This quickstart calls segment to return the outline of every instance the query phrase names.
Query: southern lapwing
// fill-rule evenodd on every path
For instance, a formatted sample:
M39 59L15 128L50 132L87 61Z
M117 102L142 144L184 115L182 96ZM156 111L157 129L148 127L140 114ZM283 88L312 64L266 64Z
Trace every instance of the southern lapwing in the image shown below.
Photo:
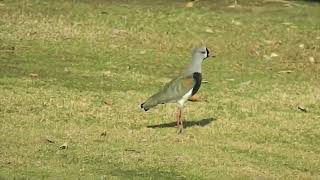
M182 132L183 126L181 118L182 109L185 103L188 99L190 97L197 93L201 85L202 78L201 69L202 62L209 57L209 50L205 47L201 47L199 48L195 48L192 53L192 61L190 66L179 76L172 80L168 83L157 93L152 96L143 103L141 104L141 108L147 111L151 108L155 107L159 104L162 104L176 102L178 106L176 114L177 132L180 133Z

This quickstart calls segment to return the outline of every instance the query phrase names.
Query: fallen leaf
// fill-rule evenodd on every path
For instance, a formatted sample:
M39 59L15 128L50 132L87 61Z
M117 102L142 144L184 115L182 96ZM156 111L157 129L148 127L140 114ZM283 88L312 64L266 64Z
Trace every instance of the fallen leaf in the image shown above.
M292 23L290 22L284 22L281 24L286 25L292 25Z
M100 136L106 136L107 134L107 132L105 131L101 133Z
M111 75L111 71L109 69L108 71L104 71L101 73L105 76L110 76Z
M236 5L234 4L227 6L229 8L236 8Z
M304 112L307 112L306 108L300 105L299 104L298 109Z
M143 54L147 53L146 52L145 50L142 50L138 53Z
M30 73L29 76L32 77L38 77L38 74L34 73Z
M266 55L262 56L267 60L270 60L274 57L278 57L279 55L275 53L271 53L270 55Z
M68 145L66 141L65 143L60 146L59 149L68 149Z
M279 55L275 53L271 53L270 57L272 58L273 57L278 57Z
M71 71L67 68L64 68L64 72L69 72Z
M241 25L241 22L237 21L233 19L231 23L237 25Z
M50 143L55 143L55 141L48 138L46 138L46 141Z
M28 31L27 36L32 36L37 34L37 32L35 31L31 32L29 32Z
M310 56L312 57L309 57L309 62L313 64L314 62L315 64L315 60L314 57Z
M126 30L118 29L114 29L113 28L112 33L115 34L127 33L127 31Z
M272 58L268 55L263 55L264 59L269 60Z
M114 49L118 48L119 46L112 44L111 45L110 43L109 48Z
M111 106L113 103L114 102L110 99L105 99L104 102L104 104Z
M194 3L193 2L189 2L184 6L189 8L193 7Z
M228 6L228 8L233 8L240 7L240 4L239 6L237 0L234 0L234 4Z
M265 43L269 45L274 44L274 41L270 40L263 40Z
M205 32L206 31L208 33L213 33L213 30L210 28L206 28Z
M251 80L248 81L240 83L241 86L246 86L251 84Z
M304 44L300 44L299 46L302 50L305 46Z
M277 72L280 73L287 73L288 74L293 72L295 71L289 70L285 70Z

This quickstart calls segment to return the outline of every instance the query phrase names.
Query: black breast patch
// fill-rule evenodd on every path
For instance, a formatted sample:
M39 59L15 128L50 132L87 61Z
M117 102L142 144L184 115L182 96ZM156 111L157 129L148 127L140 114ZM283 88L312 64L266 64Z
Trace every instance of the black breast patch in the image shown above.
M194 73L193 74L193 79L195 80L195 84L192 91L192 96L197 93L200 88L202 80L202 76L201 73L197 72L196 72Z

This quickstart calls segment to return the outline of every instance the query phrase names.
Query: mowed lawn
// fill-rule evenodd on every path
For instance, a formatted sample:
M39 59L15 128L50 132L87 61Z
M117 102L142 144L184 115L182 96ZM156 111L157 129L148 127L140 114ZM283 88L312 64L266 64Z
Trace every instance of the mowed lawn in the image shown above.
M193 7L185 1L157 1L59 0L0 0L0 179L202 179L320 179L320 3L313 1L259 1L239 0L237 8L229 7L235 1L195 1ZM202 101L186 103L183 116L185 128L182 134L177 134L174 125L175 104L162 105L147 112L141 111L140 104L172 78L178 75L190 63L192 47L205 45L217 56L203 63L203 84L198 94Z

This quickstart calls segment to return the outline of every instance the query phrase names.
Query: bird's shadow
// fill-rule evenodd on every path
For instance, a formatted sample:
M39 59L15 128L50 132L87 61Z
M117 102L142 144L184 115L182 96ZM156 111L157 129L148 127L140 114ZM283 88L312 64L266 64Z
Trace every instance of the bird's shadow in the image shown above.
M208 118L200 120L186 121L188 120L184 121L183 122L183 127L186 128L195 126L199 126L203 127L209 124L214 121L216 121L216 118L211 117L209 118ZM154 125L150 125L146 127L148 128L165 128L176 127L176 122L172 122L170 123L166 123Z

